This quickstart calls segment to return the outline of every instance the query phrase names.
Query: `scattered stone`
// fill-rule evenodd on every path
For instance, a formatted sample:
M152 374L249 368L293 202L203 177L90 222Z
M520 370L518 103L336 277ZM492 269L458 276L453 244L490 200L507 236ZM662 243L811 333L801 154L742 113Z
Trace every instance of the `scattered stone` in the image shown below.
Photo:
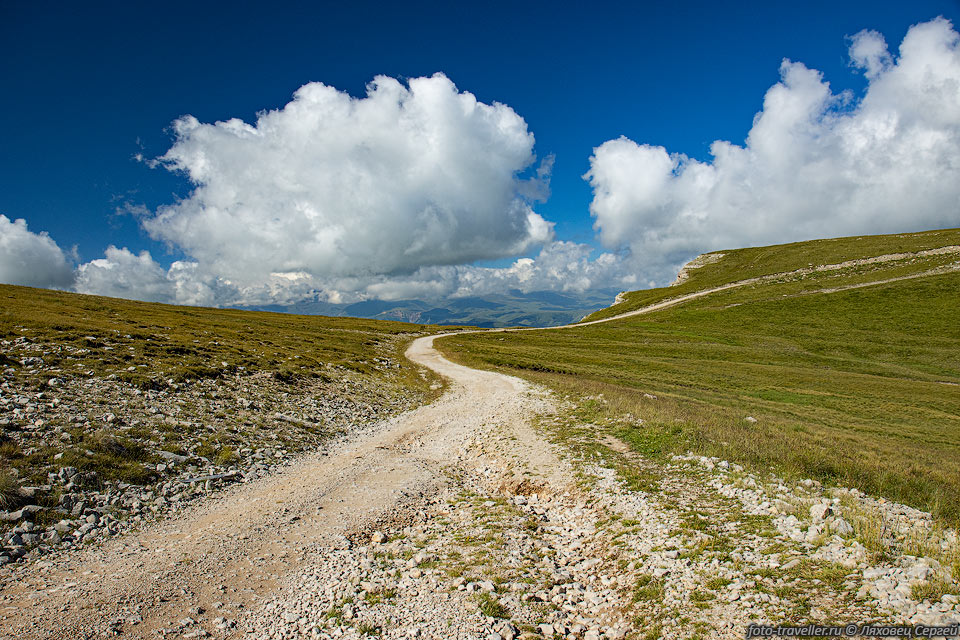
M811 521L818 522L825 520L832 512L832 511L829 505L824 503L819 503L811 506L809 510Z

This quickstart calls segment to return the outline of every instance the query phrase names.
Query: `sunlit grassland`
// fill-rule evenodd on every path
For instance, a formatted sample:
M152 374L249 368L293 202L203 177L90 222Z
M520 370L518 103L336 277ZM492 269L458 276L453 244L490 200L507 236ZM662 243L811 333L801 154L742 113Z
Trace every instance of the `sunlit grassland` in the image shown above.
M914 233L827 239L761 247L716 251L711 254L724 254L715 263L689 271L689 278L675 286L628 292L622 302L589 315L585 320L596 320L609 317L679 296L739 281L823 265L830 265L877 256L904 253L912 253L960 244L960 228ZM844 270L844 274L859 273L862 278L869 279L878 270L896 277L894 271L897 266L902 273L916 272L916 258L907 258L895 264L885 263ZM940 257L925 260L931 266L955 260L956 256ZM811 277L837 278L837 274L822 273Z
M909 275L958 260L956 256L846 271L728 290L653 313L601 324L559 330L457 335L437 342L453 358L469 364L497 368L539 381L580 399L583 419L610 421L621 438L652 457L691 450L790 475L815 478L921 507L953 522L960 521L960 275L956 272L828 293L821 289ZM871 243L859 255L891 253L923 246L924 233L909 246ZM954 230L928 239L931 246L943 246L958 241ZM834 254L823 257L838 263Z
M171 379L177 381L217 377L228 373L269 371L282 380L300 377L337 378L346 372L388 378L409 389L428 389L431 381L420 375L421 371L401 355L412 337L441 330L435 327L394 322L165 305L6 285L0 285L0 339L9 340L24 337L35 343L73 347L69 355L52 351L43 356L45 368L60 368L59 376L113 375L119 380L146 387ZM26 377L28 368L15 363L16 375Z
M338 433L336 425L327 425L325 416L309 413L296 424L275 419L278 414L310 407L309 396L342 395L349 403L380 403L391 412L430 400L443 392L439 377L402 357L412 338L442 329L394 322L163 305L4 285L0 287L0 365L4 411L0 441L0 508L11 505L10 492L17 488L13 473L40 485L57 467L69 466L97 474L98 479L149 485L160 477L151 467L163 461L157 451L200 456L224 467L238 461L238 451L267 444L296 453ZM74 404L78 388L105 411L119 411L111 405L152 389L161 392L146 401L152 409L178 416L174 422L151 420L148 413L129 422L101 421L88 402L76 403L77 421L65 422L62 416L37 421L29 426L12 411L21 400ZM274 395L262 406L257 397L249 411L214 389L236 390L251 385ZM46 496L47 506L55 506L55 493Z

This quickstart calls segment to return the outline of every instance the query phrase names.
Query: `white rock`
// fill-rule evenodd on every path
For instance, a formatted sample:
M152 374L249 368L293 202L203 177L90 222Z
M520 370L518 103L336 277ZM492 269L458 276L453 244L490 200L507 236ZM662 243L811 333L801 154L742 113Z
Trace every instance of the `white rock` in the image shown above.
M829 505L821 503L818 503L811 506L809 511L811 519L815 522L823 521L832 512Z
M838 516L832 523L830 527L833 533L843 536L849 535L853 533L853 527L844 519Z

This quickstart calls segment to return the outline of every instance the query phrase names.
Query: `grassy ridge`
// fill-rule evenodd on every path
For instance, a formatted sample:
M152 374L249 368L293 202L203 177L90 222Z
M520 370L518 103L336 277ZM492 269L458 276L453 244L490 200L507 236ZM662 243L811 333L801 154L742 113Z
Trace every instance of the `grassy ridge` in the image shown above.
M417 368L401 356L405 344L413 335L433 332L439 328L396 322L175 306L12 286L0 284L0 339L9 340L24 337L32 342L79 347L86 352L61 362L53 352L44 358L46 366L61 366L63 376L109 375L138 386L149 387L171 379L176 382L217 377L226 373L272 371L278 378L317 377L338 377L338 372L349 371L377 375L387 373L403 385L418 389L426 385ZM15 366L18 375L27 375L27 368Z
M689 450L847 486L921 507L952 521L960 520L960 327L960 272L825 293L821 291L920 272L958 260L955 255L857 268L727 290L653 313L602 324L563 330L453 336L437 342L449 355L467 363L504 369L589 399L583 404L584 418L615 421L623 438L650 456ZM946 235L915 234L913 249L925 241L940 247L955 241L955 231ZM905 247L873 239L860 256L898 252ZM702 269L705 281L721 279L708 266ZM836 255L823 255L825 262L840 262Z
M598 320L630 311L674 297L747 279L788 272L817 265L834 264L888 254L911 253L960 244L960 228L904 234L852 237L818 240L770 246L718 251L705 255L724 254L717 261L700 268L689 270L689 278L675 286L628 292L620 303L594 312L583 320ZM911 259L901 261L909 264Z

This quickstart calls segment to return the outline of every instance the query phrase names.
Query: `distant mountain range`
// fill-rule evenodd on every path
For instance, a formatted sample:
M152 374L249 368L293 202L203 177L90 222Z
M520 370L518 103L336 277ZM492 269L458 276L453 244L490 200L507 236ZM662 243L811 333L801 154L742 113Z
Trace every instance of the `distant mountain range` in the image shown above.
M392 301L372 300L348 304L336 304L317 300L288 305L272 305L241 307L247 309L311 315L340 316L402 321L421 324L464 325L483 327L527 326L553 326L575 322L592 312L610 305L619 291L615 289L598 289L581 294L540 291L527 293L514 289L505 293L483 296L450 298L441 302L418 300L400 300Z

